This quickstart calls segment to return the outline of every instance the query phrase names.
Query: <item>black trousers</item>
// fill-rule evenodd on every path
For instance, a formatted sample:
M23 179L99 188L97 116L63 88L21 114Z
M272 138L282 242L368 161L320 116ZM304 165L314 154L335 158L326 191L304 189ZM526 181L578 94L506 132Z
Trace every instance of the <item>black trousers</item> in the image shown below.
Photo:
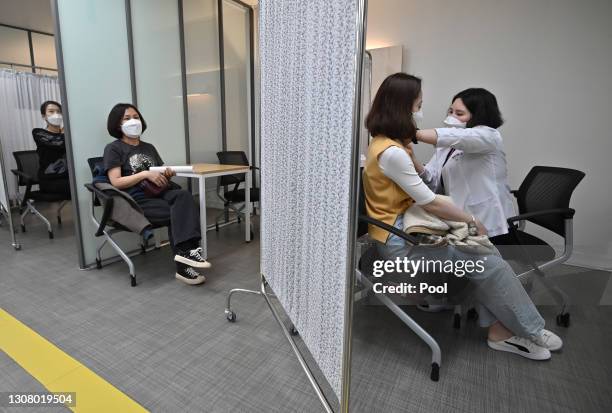
M194 200L190 192L182 189L173 189L165 191L159 198L145 198L137 200L137 202L143 210L145 217L152 222L158 222L170 219L170 225L168 229L169 240L174 252L177 253L177 245L184 243L191 243L190 248L196 248L198 243L201 238L199 209Z

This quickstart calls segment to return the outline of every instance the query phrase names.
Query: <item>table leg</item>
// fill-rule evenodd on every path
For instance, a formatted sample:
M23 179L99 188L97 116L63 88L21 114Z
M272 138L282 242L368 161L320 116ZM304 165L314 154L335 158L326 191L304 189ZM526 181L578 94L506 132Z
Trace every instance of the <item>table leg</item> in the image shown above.
M250 224L251 216L251 209L252 205L250 201L250 195L252 183L252 175L250 171L245 173L246 188L245 189L245 203L246 201L245 209L246 213L245 222L245 238L246 242L251 242L251 228Z
M201 175L198 179L199 189L198 187L199 192L200 212L201 239L202 255L204 259L208 259L207 250L207 234L206 211L206 200L205 177Z

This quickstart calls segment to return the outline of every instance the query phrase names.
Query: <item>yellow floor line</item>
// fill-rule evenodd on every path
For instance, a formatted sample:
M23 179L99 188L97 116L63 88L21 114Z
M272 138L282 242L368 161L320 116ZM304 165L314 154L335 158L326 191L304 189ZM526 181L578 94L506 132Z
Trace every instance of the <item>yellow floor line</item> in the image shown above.
M43 385L49 392L76 392L76 403L74 407L66 406L75 412L100 413L119 412L126 413L147 411L132 399L31 329L0 308L0 349ZM10 389L22 393L24 389Z

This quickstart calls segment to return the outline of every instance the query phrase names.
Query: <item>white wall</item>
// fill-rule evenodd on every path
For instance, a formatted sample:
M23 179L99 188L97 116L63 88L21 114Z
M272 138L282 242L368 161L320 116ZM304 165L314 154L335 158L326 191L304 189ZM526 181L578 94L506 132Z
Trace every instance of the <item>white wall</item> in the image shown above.
M572 262L583 265L612 268L612 200L612 169L609 158L612 153L612 134L608 128L612 114L612 31L609 20L612 15L612 2L608 0L512 0L465 0L459 3L442 0L374 0L369 2L367 48L402 44L404 48L403 70L422 77L424 81L424 120L421 127L439 127L452 96L464 88L475 86L485 87L496 94L506 123L501 129L507 154L511 188L516 188L533 165L561 166L583 170L587 175L575 192L571 204L577 211L575 218L575 251ZM417 152L426 160L431 150L420 145Z

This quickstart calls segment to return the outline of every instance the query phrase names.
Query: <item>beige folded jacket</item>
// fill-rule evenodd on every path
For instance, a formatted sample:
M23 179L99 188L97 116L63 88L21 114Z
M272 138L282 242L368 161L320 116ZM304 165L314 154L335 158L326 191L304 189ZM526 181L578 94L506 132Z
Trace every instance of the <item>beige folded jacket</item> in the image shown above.
M403 221L403 229L407 234L422 233L436 235L440 236L439 246L448 244L467 249L473 253L489 254L495 251L495 248L486 235L470 236L467 223L454 221L444 220L427 212L419 205L414 204L404 212ZM452 202L450 197L442 195L436 195L448 200Z

